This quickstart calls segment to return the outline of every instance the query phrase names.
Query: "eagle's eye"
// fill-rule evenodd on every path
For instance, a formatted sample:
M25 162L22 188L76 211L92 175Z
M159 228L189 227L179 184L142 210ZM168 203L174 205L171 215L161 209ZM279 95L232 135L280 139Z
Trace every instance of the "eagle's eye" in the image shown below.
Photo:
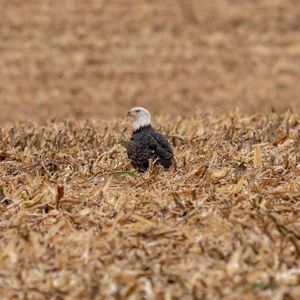
M136 110L137 114L138 113L142 111L139 109Z

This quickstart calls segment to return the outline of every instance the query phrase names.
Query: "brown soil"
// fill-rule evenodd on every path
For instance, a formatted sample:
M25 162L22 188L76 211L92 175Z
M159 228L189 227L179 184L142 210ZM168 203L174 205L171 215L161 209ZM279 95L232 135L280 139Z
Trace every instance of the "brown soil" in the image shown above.
M297 0L262 0L258 1L216 0L209 1L183 0L148 0L74 1L0 0L0 85L1 123L22 120L38 121L50 118L98 118L124 115L133 104L147 106L152 112L176 115L180 114L187 115L197 111L231 111L238 107L245 112L264 112L272 109L283 110L290 106L296 111L300 111L300 63L300 9Z

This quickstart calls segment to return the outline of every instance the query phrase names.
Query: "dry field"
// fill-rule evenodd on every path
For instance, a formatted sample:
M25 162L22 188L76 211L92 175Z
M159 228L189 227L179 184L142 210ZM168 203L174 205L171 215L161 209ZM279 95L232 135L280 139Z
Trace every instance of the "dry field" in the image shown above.
M0 299L159 299L300 300L300 56L300 9L298 0L213 0L209 1L187 0L87 0L0 0ZM129 165L124 146L130 135L130 126L124 117L129 108L137 104L145 106L153 113L155 127L167 135L173 145L177 166L168 172L155 167L143 174L136 174Z
M163 111L173 116L184 115L197 111L233 111L237 106L247 113L260 111L269 112L273 106L279 112L290 106L296 111L300 112L300 34L300 9L298 0L154 0L25 0L0 0L0 123L31 119L37 121L52 118L62 119L66 117L86 118L121 117L133 104L143 104L156 113Z
M179 118L175 120L160 118L155 125L167 135L174 146L177 168L167 172L156 167L144 174L135 174L130 168L123 145L129 136L120 120L85 123L72 122L50 123L43 127L29 125L4 129L1 134L1 174L0 293L1 299L284 299L300 299L300 133L299 116L289 112L283 115L271 114L261 117L232 114L230 118L225 116L200 115L192 119Z

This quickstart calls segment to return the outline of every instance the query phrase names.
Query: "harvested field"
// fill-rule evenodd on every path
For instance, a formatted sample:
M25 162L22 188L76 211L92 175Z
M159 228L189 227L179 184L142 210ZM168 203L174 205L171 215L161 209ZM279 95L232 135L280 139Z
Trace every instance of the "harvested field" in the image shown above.
M167 299L300 300L300 84L300 8L297 0L210 0L151 0L64 0L0 0L0 294L1 299ZM168 172L155 167L143 174L136 174L129 165L124 146L131 134L125 115L135 105L145 106L153 113L154 126L166 135L174 147L176 167Z
M0 0L0 97L1 109L0 122L7 122L32 120L39 121L51 118L61 119L72 117L83 119L122 116L131 107L137 104L148 107L155 113L163 111L173 116L180 114L186 116L195 111L229 112L238 107L245 112L270 112L272 107L279 111L284 111L291 106L300 113L300 34L300 8L297 0L262 0L258 1L216 0L207 1L191 0L102 0L42 0Z
M1 136L1 225L0 242L1 248L0 295L2 299L203 299L299 299L300 235L300 133L299 116L290 112L283 115L270 114L263 117L232 114L230 118L225 116L199 115L189 120L181 118L171 122L169 118L161 117L155 124L172 140L178 167L168 172L155 167L144 174L136 174L130 169L123 144L129 137L121 120L80 123L76 122L50 123L41 128L30 125L3 129Z

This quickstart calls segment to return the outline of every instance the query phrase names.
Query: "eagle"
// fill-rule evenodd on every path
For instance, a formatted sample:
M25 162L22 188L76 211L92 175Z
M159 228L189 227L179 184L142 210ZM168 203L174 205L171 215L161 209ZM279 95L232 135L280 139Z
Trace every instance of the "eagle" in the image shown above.
M130 161L133 167L139 172L145 172L149 167L149 160L151 160L156 164L160 165L167 169L172 165L173 156L173 151L171 146L167 139L161 134L154 129L151 125L151 116L148 110L142 107L134 107L128 112L128 116L132 117L133 119L132 127L133 131L131 138L126 145L127 154Z

